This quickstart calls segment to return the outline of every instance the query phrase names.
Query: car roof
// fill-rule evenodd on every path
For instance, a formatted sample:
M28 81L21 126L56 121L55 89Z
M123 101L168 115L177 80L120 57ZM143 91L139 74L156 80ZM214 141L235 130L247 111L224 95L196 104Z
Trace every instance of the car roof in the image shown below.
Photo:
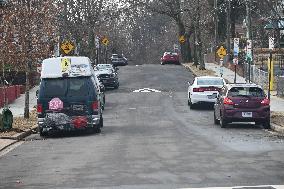
M199 76L194 78L200 79L204 78L205 80L205 78L212 79L224 79L222 77L214 76Z
M254 83L230 83L225 85L230 89L234 87L254 87L263 88L261 86Z

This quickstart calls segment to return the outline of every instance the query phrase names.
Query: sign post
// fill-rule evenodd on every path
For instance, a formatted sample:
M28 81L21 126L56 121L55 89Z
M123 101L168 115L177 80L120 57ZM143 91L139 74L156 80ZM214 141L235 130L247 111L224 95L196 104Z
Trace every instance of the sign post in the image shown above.
M246 49L247 50L246 59L249 65L248 70L248 80L250 84L251 78L251 70L252 54L252 40L247 40L247 44Z
M234 38L234 57L233 61L235 74L234 75L234 83L236 83L237 71L238 60L239 48L239 38Z
M220 75L222 78L223 74L223 59L226 55L227 53L225 48L223 47L225 46L220 46L217 50L216 52L220 59Z
M269 37L269 48L270 52L269 59L269 65L268 67L269 71L268 86L268 98L269 100L271 95L270 91L272 90L273 82L272 84L273 80L273 75L272 77L273 71L272 56L272 52L274 48L274 39L273 37Z

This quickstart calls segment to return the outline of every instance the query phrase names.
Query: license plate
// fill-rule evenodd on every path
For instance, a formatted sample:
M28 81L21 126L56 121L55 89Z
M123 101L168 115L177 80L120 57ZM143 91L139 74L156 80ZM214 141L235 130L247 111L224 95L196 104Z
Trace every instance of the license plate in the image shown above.
M208 99L213 99L217 98L217 94L215 93L211 94L213 95L208 95Z
M253 117L252 116L252 112L242 112L242 117L249 118Z
M84 106L82 105L72 105L72 109L76 111L83 111L84 110Z

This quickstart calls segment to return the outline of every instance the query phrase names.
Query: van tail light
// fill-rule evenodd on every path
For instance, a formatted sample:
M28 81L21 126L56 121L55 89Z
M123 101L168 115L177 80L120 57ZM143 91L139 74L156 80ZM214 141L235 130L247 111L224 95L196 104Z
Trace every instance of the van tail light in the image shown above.
M233 101L229 98L227 97L225 97L223 101L224 104L229 105L234 105Z
M261 105L266 106L270 105L270 100L267 98L266 98L261 101Z
M92 104L92 107L93 111L98 111L99 107L99 102L98 101L94 101Z
M42 104L37 104L37 113L42 113L43 112L43 108Z

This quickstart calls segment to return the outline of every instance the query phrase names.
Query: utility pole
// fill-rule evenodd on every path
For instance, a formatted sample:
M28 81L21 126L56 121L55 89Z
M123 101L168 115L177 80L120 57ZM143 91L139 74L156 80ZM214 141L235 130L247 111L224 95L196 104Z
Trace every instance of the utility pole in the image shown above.
M230 59L230 55L231 49L230 44L231 46L230 42L231 34L231 0L227 0L227 28L226 26L227 32L227 39L226 43L227 42L226 46L227 50L227 61L231 60Z
M215 36L215 40L214 43L215 41L214 47L215 45L214 50L215 51L216 51L218 43L218 0L214 0L214 14L215 18L214 16L215 21L214 19L215 23L215 34L214 32Z
M252 34L251 17L251 0L246 0L246 20L247 28L246 26L247 32L247 39L250 40L251 40L251 58L248 58L247 56L248 66L248 80L250 83L251 79L251 66L253 63L253 47Z

